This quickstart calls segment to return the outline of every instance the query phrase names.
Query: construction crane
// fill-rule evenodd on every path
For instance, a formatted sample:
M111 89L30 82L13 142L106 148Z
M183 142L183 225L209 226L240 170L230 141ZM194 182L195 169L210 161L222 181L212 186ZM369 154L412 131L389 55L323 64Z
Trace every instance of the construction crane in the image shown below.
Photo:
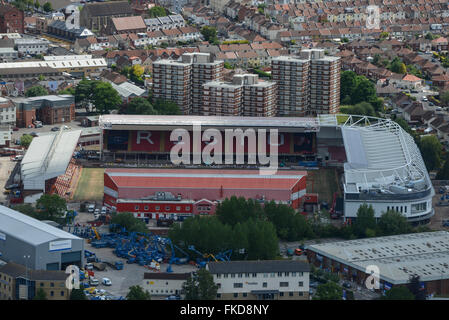
M101 238L101 237L97 231L95 227L92 227L92 229L94 233L97 240L100 240Z
M168 272L172 272L171 264L182 264L187 263L189 259L189 255L183 250L177 246L173 244L171 240L168 238L166 238L166 243L170 245L171 251L171 257L169 261L169 266L168 266L166 271ZM184 254L184 258L182 258L176 257L176 254L175 249L176 249L182 253Z
M218 253L215 257L219 260L222 261L230 261L231 259L232 251L233 253L232 249L226 251Z

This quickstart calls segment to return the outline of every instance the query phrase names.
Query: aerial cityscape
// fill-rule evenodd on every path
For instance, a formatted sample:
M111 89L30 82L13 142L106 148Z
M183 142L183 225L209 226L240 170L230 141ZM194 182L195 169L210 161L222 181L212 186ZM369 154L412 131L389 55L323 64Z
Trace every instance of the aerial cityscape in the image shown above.
M0 257L0 300L188 300L176 311L178 315L268 315L272 300L449 300L449 0L0 0ZM222 310L186 304L196 300L229 301Z

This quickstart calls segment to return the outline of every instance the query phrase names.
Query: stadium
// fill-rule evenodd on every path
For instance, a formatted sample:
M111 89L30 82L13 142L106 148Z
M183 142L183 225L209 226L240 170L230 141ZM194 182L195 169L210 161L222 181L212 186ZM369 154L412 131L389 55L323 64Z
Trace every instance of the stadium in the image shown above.
M395 210L402 213L411 222L427 222L433 214L432 199L434 192L429 176L420 153L411 136L404 131L397 123L387 119L345 115L321 115L315 118L278 118L234 117L105 115L99 118L101 134L100 143L101 159L106 166L115 166L120 163L130 167L160 166L173 167L170 161L170 151L175 144L170 138L170 133L177 128L192 132L194 127L201 127L202 131L209 129L216 129L222 132L231 129L267 129L278 129L278 151L279 171L290 170L307 170L311 172L325 168L336 168L344 202L344 217L347 222L353 220L360 205L365 204L372 205L377 219L386 210ZM190 168L225 169L242 169L258 168L247 163L249 155L245 154L245 164L228 166L205 164L194 166L178 166L179 175L186 174L185 170ZM141 200L152 195L148 194L132 200ZM242 139L244 149L247 153L246 139ZM180 179L179 188L190 188L187 185L183 186ZM269 149L270 142L268 138L265 145ZM105 183L105 200L108 191ZM208 142L202 142L203 149ZM197 201L202 199L188 199L192 201ZM258 146L265 144L257 141Z

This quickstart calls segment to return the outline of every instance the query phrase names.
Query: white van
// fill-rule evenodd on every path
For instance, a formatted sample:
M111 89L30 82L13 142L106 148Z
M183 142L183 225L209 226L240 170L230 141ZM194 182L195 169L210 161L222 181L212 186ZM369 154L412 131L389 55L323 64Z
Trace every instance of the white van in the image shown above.
M95 205L94 204L90 204L88 207L88 211L89 213L93 213L95 209Z

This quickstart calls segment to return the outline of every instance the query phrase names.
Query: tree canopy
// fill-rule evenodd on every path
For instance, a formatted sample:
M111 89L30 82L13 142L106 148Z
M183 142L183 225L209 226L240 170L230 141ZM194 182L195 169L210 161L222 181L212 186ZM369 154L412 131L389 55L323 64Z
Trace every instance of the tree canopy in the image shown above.
M357 212L357 217L353 225L353 230L355 235L360 238L371 236L373 236L373 231L375 235L376 226L376 222L374 210L372 206L368 206L367 204L362 204L359 208Z
M43 87L39 85L31 87L27 91L26 89L25 96L28 97L34 97L47 95L49 94L48 90Z
M411 227L407 220L405 216L399 212L395 210L390 210L382 214L378 222L378 226L381 234L384 236L402 234L411 232Z
M341 286L335 282L333 281L328 281L328 282L318 285L315 296L312 298L315 300L342 300L343 294L343 290Z
M143 289L142 287L138 285L134 285L129 288L129 292L127 293L126 298L128 300L151 300L151 296L149 292L148 291Z
M395 286L386 292L385 296L381 296L381 300L415 300L414 296L407 287L403 286Z
M51 220L54 218L60 218L64 214L67 209L67 205L65 199L56 194L44 194L36 201L36 207L39 211L39 215L45 219Z
M53 11L52 4L50 2L46 2L43 6L44 11L47 12L51 12Z
M127 104L126 111L127 114L148 115L150 115L157 114L152 105L147 99L141 97L137 97L133 99Z
M70 300L87 300L87 296L85 294L83 289L72 289L70 296Z
M204 36L205 40L212 44L216 44L218 43L217 32L216 28L209 26L205 26L201 28L201 34Z
M28 134L25 134L21 136L20 141L20 145L24 147L24 148L28 148L31 143L34 137Z
M213 277L207 269L202 268L195 273L183 284L183 288L185 293L185 300L213 300L216 298L218 287L213 281Z
M433 135L429 135L421 138L419 142L419 147L425 164L428 171L434 170L439 168L441 164L442 146L437 137Z
M162 17L169 15L169 11L164 8L165 7L159 6L154 6L148 10L148 14L151 18Z
M33 300L48 300L47 297L46 293L42 288L38 288L34 297Z
M178 105L174 102L166 100L160 99L156 99L153 106L154 108L157 112L157 114L164 115L181 115L182 113Z
M133 213L125 212L121 213L114 213L111 219L111 224L117 224L124 228L128 231L133 232L138 232L147 233L148 229L144 221L141 219L134 217Z
M90 103L92 103L97 111L101 113L107 113L118 108L122 101L118 93L112 86L110 83L96 80L90 80L84 79L79 82L75 90L75 101L77 104L87 108Z

